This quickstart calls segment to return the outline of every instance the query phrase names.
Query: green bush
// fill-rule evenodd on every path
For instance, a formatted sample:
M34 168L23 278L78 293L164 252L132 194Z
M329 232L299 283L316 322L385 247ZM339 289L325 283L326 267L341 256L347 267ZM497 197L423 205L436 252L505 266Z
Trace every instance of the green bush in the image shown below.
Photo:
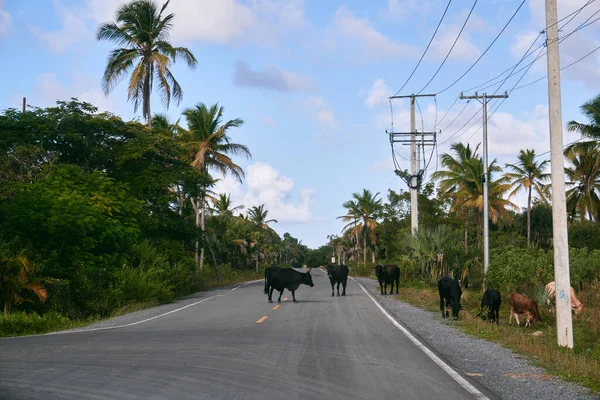
M46 333L53 331L73 328L78 324L65 316L55 312L49 312L41 316L35 313L30 313L19 312L8 314L0 314L0 337L25 335Z

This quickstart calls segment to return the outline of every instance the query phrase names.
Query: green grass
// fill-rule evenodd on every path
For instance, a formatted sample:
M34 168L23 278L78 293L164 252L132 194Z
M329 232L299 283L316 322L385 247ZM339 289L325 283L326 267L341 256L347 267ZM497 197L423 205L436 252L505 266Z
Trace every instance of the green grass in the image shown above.
M476 317L482 294L478 291L463 290L461 302L465 310L461 311L459 321L453 321L452 325L469 334L499 343L527 357L536 365L545 369L551 374L572 382L581 384L595 391L600 392L600 323L600 303L598 293L600 286L599 284L589 286L577 294L584 305L583 313L573 317L574 349L568 350L557 345L554 315L548 312L544 306L540 306L540 311L543 321L526 328L521 317L521 327L517 327L513 317L513 326L508 325L508 310L507 299L503 298L500 314L500 324L497 326ZM400 287L399 299L430 311L439 312L439 296L435 288L427 288ZM531 334L536 331L542 331L543 335L536 337Z

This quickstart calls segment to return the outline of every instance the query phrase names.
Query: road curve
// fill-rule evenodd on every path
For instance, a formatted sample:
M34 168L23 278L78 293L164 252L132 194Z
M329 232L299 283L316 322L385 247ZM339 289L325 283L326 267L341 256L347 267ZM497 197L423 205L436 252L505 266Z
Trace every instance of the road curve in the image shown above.
M355 281L348 281L347 297L330 297L330 285L323 271L313 271L314 288L301 286L297 293L298 304L291 303L291 296L279 306L268 303L261 282L249 284L193 306L137 324L114 329L17 338L0 340L0 399L279 399L373 399L392 398L415 399L465 399L478 397L470 393L412 342L382 312ZM478 387L490 400L494 396Z

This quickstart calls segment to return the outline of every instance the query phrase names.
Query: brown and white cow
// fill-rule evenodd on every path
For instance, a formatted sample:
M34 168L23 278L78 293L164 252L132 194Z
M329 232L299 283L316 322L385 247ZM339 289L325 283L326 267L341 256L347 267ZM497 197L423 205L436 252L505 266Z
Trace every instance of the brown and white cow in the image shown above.
M583 307L583 305L576 296L573 287L570 287L570 293L572 309L575 314L579 314ZM550 306L551 301L555 296L555 283L556 282L552 281L545 286L545 290L548 295L548 298L546 302Z
M520 327L520 322L518 316L520 314L526 314L526 318L525 327L529 326L530 322L533 323L540 321L542 321L538 310L538 305L536 301L520 294L515 293L510 296L509 301L509 325L511 325L513 314L518 324Z

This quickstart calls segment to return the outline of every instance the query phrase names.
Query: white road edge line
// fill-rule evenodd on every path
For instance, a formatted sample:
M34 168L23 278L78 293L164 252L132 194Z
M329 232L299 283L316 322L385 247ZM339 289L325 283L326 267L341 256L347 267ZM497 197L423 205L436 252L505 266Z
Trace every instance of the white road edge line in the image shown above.
M114 326L110 327L104 327L88 329L77 329L65 331L53 332L43 334L33 335L29 335L10 337L0 338L0 340L25 338L24 337L38 336L57 335L73 333L88 332L121 328L126 327L137 325L154 319L168 315L207 301L217 297L221 297L224 295L216 295L198 301L179 308L165 313L161 314L139 321L127 324Z
M359 281L351 277L352 280L355 281L386 317L414 344L420 349L435 363L447 373L460 385L466 390L480 400L490 400L488 398L447 364L415 337L405 328L386 310L382 307L364 287Z
M231 291L233 291L239 288L249 284L265 280L263 279L258 279L256 280L250 281L242 284L231 289Z

